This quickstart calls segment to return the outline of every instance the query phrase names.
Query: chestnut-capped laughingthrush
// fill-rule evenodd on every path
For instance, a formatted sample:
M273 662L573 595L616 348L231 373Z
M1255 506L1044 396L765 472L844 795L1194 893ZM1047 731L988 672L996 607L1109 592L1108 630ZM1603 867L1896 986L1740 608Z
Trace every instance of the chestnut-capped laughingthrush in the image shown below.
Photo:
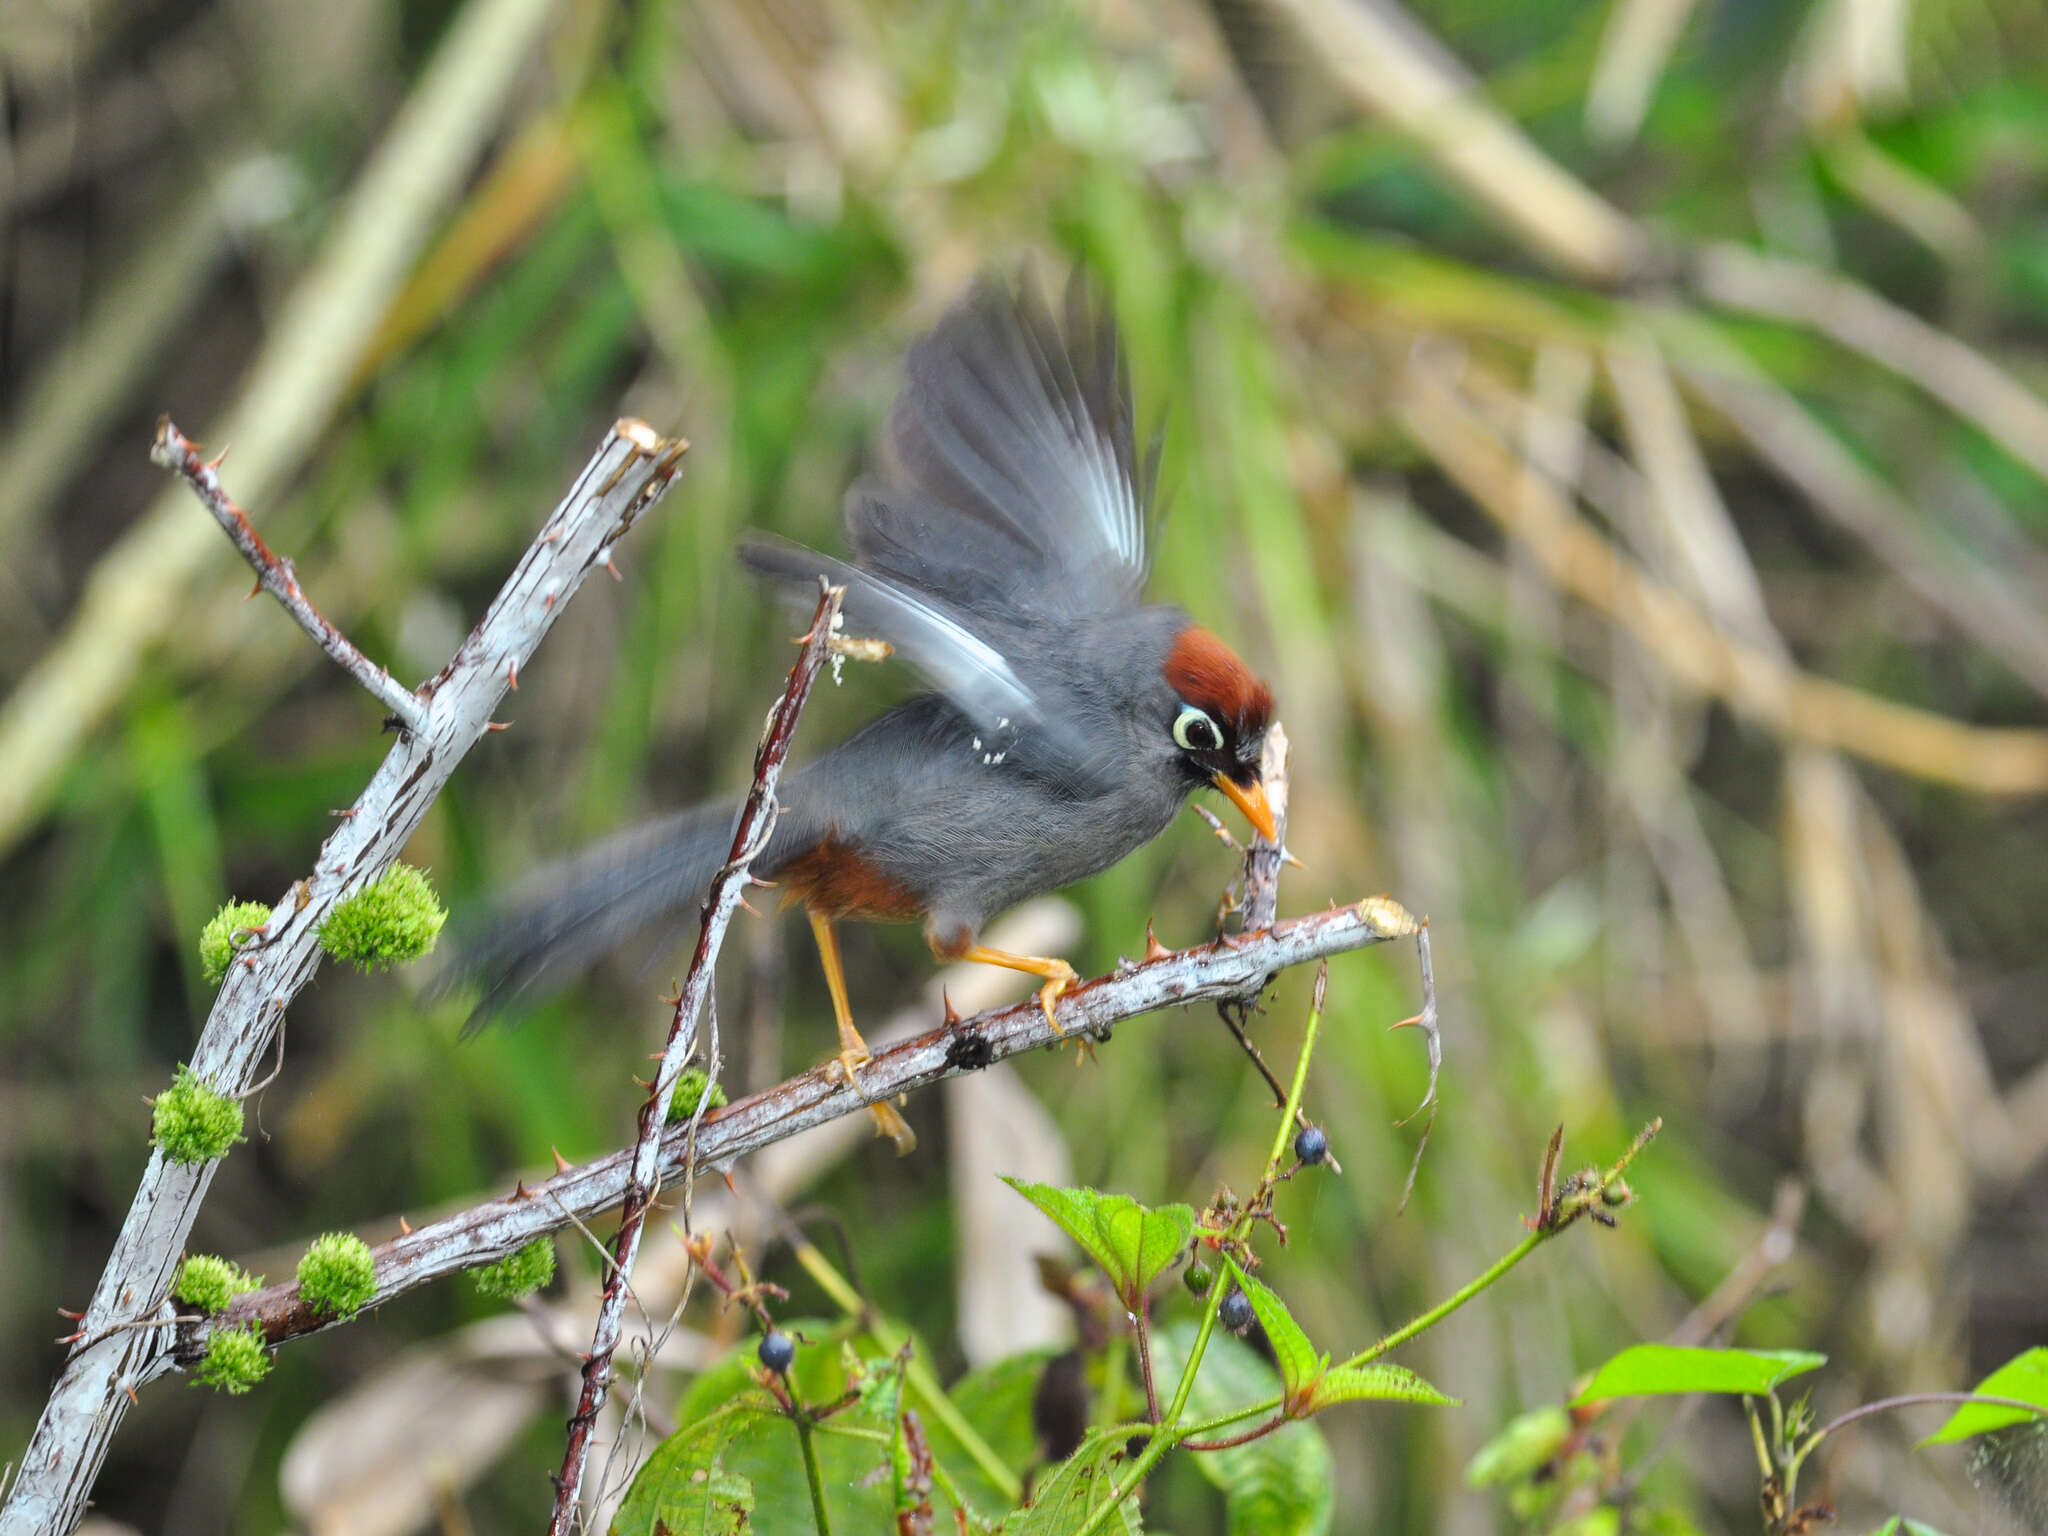
M1141 603L1154 463L1136 454L1129 389L1113 322L1072 283L1060 318L1030 285L983 280L908 351L905 382L888 417L880 471L851 488L844 509L851 563L759 537L741 546L747 564L789 582L843 584L846 633L886 640L935 684L783 780L780 818L752 870L806 908L820 949L849 1079L869 1055L850 1018L833 925L841 919L921 921L933 953L1036 974L1045 1011L1077 977L1065 960L991 950L977 942L983 923L1009 906L1101 871L1161 833L1196 788L1220 788L1267 837L1274 831L1258 769L1273 698L1225 643L1175 608ZM560 979L649 924L695 907L730 850L737 802L702 805L627 832L535 875L464 959L489 989L472 1027L528 989ZM872 1106L882 1129L907 1149L909 1129L886 1103Z

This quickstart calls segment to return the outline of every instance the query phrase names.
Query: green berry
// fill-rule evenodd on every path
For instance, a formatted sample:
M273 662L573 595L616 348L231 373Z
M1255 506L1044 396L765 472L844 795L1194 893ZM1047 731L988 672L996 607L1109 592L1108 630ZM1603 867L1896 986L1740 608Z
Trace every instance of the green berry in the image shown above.
M346 1319L358 1313L375 1295L376 1283L374 1261L367 1245L352 1233L327 1233L316 1239L298 1265L296 1276L302 1297L309 1304L333 1316Z
M1198 1258L1190 1262L1182 1277L1189 1294L1199 1298L1206 1296L1214 1282L1214 1270L1209 1264Z
M222 907L203 929L199 944L203 975L209 983L217 983L225 976L237 948L252 936L249 931L261 928L270 918L271 908L259 902L230 902Z
M708 1107L714 1109L725 1105L729 1101L722 1086L711 1082L705 1070L693 1067L684 1070L678 1077L667 1116L668 1123L681 1123L695 1115L700 1101L705 1099L708 1091Z
M243 1112L241 1104L204 1085L188 1065L179 1064L172 1085L155 1099L152 1111L152 1139L170 1161L183 1164L201 1163L224 1156L235 1143L242 1140Z
M244 1327L217 1330L210 1336L205 1353L194 1371L194 1384L205 1384L232 1395L245 1394L269 1373L274 1362L266 1348L262 1326L253 1322Z
M542 1236L495 1263L471 1271L471 1279L479 1292L490 1299L516 1301L546 1286L553 1278L556 1266L556 1252L552 1238Z
M432 950L447 916L424 872L405 864L394 864L375 882L334 908L320 929L320 943L330 956L370 971L418 958Z
M212 1255L198 1254L185 1257L173 1282L172 1293L176 1299L205 1313L217 1313L224 1310L235 1297L258 1288L263 1284L261 1277L251 1277L231 1261Z

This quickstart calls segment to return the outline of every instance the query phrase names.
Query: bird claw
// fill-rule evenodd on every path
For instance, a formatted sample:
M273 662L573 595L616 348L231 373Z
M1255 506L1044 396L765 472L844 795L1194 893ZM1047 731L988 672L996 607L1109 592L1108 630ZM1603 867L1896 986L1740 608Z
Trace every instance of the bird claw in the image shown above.
M876 1125L876 1134L891 1139L898 1156L908 1155L917 1145L916 1134L895 1107L885 1100L870 1102L868 1107ZM826 1073L831 1080L844 1082L858 1093L862 1093L858 1075L859 1069L873 1059L865 1047L848 1046L826 1064Z
M1065 961L1055 961L1059 969L1048 977L1037 993L1039 1004L1046 1019L1056 1035L1064 1036L1066 1032L1054 1015L1054 1003L1079 980L1078 973Z

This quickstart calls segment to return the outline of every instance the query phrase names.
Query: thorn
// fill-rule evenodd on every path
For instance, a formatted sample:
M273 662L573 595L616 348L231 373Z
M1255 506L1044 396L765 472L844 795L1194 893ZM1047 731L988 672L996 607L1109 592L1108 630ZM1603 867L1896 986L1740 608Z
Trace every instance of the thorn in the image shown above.
M647 1091L652 1091L654 1085L651 1081L640 1079L635 1075L632 1079L636 1084L640 1088Z
M398 1223L401 1236L410 1236L413 1230L405 1217L401 1214L398 1218Z
M623 578L612 558L608 555L603 564L604 568L616 582L622 582Z
M351 820L358 814L358 810L355 806L346 808L329 810L330 816L343 820Z
M76 1311L61 1307L56 1308L58 1315L70 1320L80 1321L85 1314L81 1311Z
M1423 1017L1420 1013L1396 1022L1388 1026L1388 1032L1410 1027L1419 1027L1423 1022Z
M555 603L556 599L556 595L551 592L544 596L544 609L551 610Z
M942 1002L944 1013L944 1025L950 1029L957 1027L961 1021L961 1017L951 1003L949 993L942 985Z
M750 874L749 881L750 886L766 889L777 889L778 882L772 880L764 879Z
M245 597L244 602L254 599L262 592L262 582L260 576Z
M511 1203L520 1203L530 1200L532 1197L522 1178L516 1182L514 1193L509 1198Z
M1159 942L1154 932L1153 918L1147 918L1145 963L1149 963L1159 960L1169 958L1172 952Z
M1284 864L1298 870L1304 870L1308 867L1304 864L1287 849L1283 847L1281 851L1281 857Z
M552 1145L550 1149L555 1165L558 1174L567 1172L571 1166L563 1157L557 1148Z
M140 1408L139 1398L133 1385L124 1385L124 1391L132 1406Z
M719 1171L729 1191L737 1198L738 1193L731 1168L729 1166Z
M485 729L490 733L501 732L510 729L514 722L508 721L502 722L494 720L487 722Z
M211 459L203 462L203 469L210 473L217 472L224 463L230 450L229 446L225 446Z
M747 901L742 895L738 900L738 905L750 915L756 917L763 915Z
M508 663L508 685L512 691L518 691L518 681L517 664L516 659Z
M61 1345L70 1345L78 1342L86 1336L82 1329L65 1336L60 1337L54 1341Z

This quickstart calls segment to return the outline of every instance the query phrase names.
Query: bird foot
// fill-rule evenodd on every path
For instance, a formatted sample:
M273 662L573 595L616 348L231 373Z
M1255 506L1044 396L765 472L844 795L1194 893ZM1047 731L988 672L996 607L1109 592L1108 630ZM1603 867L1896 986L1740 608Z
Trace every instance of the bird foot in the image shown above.
M1057 967L1047 978L1037 995L1041 1009L1048 1023L1058 1035L1064 1035L1065 1031L1056 1018L1053 1010L1055 1002L1079 980L1077 972L1064 960L1054 960L1048 964Z
M870 1103L868 1107L876 1125L876 1134L891 1140L899 1156L908 1155L917 1145L916 1134L893 1105L885 1100ZM860 1093L859 1069L872 1059L864 1045L856 1046L848 1045L826 1065L828 1076L836 1080L842 1080Z

